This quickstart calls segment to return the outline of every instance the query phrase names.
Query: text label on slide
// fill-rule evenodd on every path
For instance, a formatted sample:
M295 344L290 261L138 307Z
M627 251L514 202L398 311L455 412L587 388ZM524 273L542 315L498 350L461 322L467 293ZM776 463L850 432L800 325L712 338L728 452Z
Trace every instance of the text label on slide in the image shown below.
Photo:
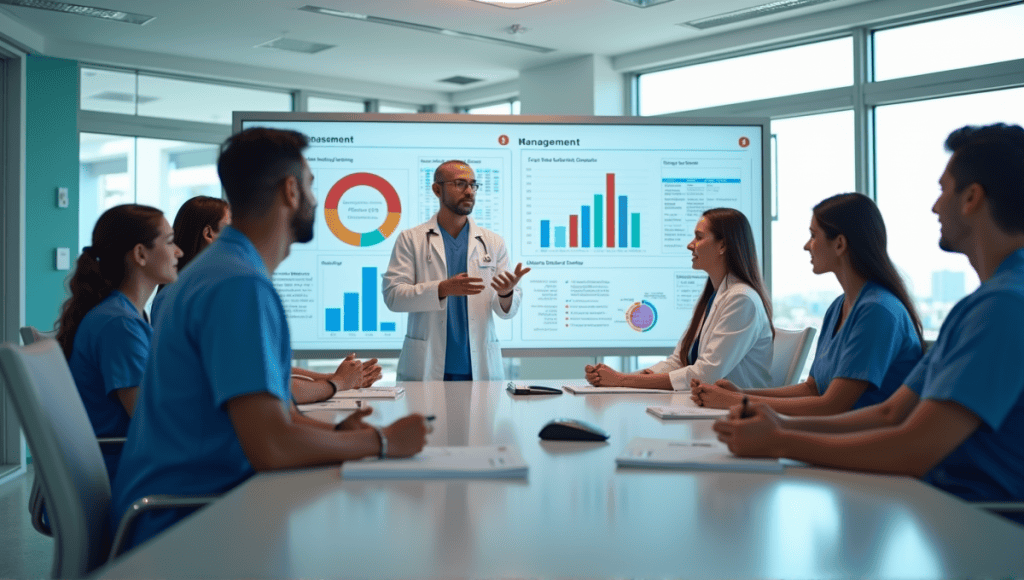
M399 224L401 215L401 204L397 191L386 179L372 173L360 172L345 176L332 186L325 200L325 219L330 230L341 242L354 246L371 246L381 242L393 233ZM364 233L355 232L347 228L341 221L338 210L341 198L349 190L358 186L367 186L376 190L383 196L387 209L387 214L382 224L375 229Z

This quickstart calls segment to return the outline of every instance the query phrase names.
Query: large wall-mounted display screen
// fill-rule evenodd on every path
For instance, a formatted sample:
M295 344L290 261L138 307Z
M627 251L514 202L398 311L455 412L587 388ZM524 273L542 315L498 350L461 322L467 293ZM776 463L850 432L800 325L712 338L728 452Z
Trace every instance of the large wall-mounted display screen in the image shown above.
M311 139L305 156L313 173L318 206L313 242L292 245L290 256L278 267L273 279L288 312L293 347L297 358L342 355L352 351L394 354L402 347L407 314L388 311L380 288L398 232L428 221L440 206L431 188L435 169L445 160L463 160L471 166L480 185L472 217L477 224L503 236L511 258L510 269L520 262L533 269L522 279L523 299L519 314L510 320L496 320L498 336L507 355L643 353L672 349L685 329L707 274L691 269L690 239L703 210L722 206L740 209L751 221L763 266L768 251L767 121L664 118L262 113L235 113L235 130L259 126L299 130Z

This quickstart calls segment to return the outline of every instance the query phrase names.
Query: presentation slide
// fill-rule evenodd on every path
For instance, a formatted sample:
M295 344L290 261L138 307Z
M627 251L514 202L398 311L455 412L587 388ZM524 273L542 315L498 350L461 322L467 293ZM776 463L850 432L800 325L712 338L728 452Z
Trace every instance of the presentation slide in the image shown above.
M434 170L446 160L463 160L471 166L480 185L472 217L478 225L502 235L510 256L510 271L519 262L533 269L519 282L524 295L519 313L511 320L494 319L503 349L520 351L630 349L673 348L687 325L707 274L692 269L688 244L702 212L713 207L735 207L750 219L762 261L765 255L763 124L731 125L679 119L602 122L597 118L544 118L488 117L485 123L462 116L399 117L329 114L236 114L236 129L259 126L299 130L311 139L306 157L314 176L313 192L319 201L313 242L292 245L290 254L272 277L287 310L294 351L320 354L401 349L408 314L389 311L382 300L381 283L398 233L431 219L440 205L431 188Z

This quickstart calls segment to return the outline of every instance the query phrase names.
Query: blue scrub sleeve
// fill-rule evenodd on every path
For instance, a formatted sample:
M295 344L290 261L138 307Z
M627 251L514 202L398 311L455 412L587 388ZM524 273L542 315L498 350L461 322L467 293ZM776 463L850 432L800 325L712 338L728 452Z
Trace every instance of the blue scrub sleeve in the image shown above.
M846 339L837 357L833 377L867 381L875 389L879 388L891 363L898 354L900 334L896 332L897 320L893 313L878 304L866 304L861 308L855 308L855 313L843 324L848 325ZM826 389L828 385L819 385L820 391Z
M925 372L924 381L926 385L921 398L955 401L973 412L995 431L999 428L1024 391L1024 364L1021 360L1021 330L1024 326L1024 303L1019 296L994 294L985 297L966 313L962 322L956 328L958 332L948 337L937 354Z
M143 375L149 356L151 337L151 329L147 323L141 319L121 316L104 325L98 346L99 364L104 383L104 390L108 396L118 389L137 387L141 384Z
M215 407L221 408L230 398L260 392L268 392L283 401L291 401L287 377L290 372L290 360L283 360L282 346L287 340L286 322L275 292L269 281L258 279L241 277L226 281L215 288L206 304L209 312L189 313L190 317L208 317L214 324L194 318L189 327L200 330L198 339L203 356L202 363L212 386Z
M918 363L911 371L905 379L903 383L920 397L924 386L925 376L930 365L936 349L934 346L926 352L922 358Z

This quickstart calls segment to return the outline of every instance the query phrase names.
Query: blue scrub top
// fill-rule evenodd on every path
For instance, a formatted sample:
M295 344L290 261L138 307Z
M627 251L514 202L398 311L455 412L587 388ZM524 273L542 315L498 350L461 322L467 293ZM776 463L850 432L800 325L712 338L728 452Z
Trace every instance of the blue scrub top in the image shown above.
M114 527L131 503L150 494L215 494L225 492L255 473L240 445L224 403L235 397L262 392L271 393L287 409L290 396L291 347L285 312L259 254L247 237L230 227L182 273L178 281L163 292L167 295L156 320L152 351L117 477L113 483L111 516ZM137 546L194 510L172 510L148 513L141 516L130 544Z
M115 290L85 315L76 332L68 365L95 433L97 437L124 437L127 432L130 418L115 390L140 386L149 356L152 328L123 292ZM111 480L116 474L120 449L103 447L104 458Z
M922 398L956 402L974 413L983 422L968 438L925 476L925 481L968 500L991 501L1024 501L1024 339L1024 250L1019 250L1005 259L992 277L954 306L942 325L938 339L906 380L907 386Z
M867 381L870 385L855 403L853 410L884 401L897 390L922 356L922 346L909 313L896 296L880 285L869 281L862 288L847 318L837 333L835 329L841 314L844 296L840 295L831 305L825 315L810 373L816 383L819 394L823 394L835 377Z
M155 295L153 299L152 303L150 307L150 320L155 321L163 304L166 297L166 290L164 291L158 291Z
M468 326L467 296L447 296L447 323L444 373L451 375L461 375L470 377L472 373ZM448 278L467 272L469 228L467 223L456 237L452 237L444 228L440 228L445 250Z

